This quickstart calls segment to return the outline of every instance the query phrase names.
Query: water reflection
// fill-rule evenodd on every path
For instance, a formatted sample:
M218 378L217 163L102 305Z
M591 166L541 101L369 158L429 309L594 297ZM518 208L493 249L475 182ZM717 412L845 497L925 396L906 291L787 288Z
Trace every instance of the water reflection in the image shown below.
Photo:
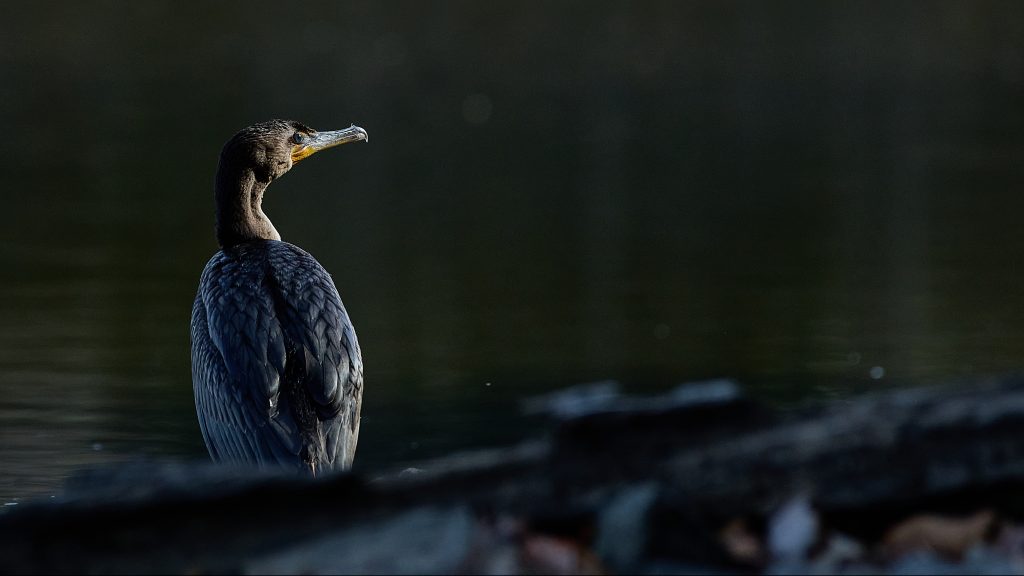
M187 320L199 273L213 250L211 180L220 144L241 125L283 115L326 129L357 123L374 134L372 144L310 161L273 186L265 206L284 237L308 249L332 272L356 325L366 360L365 418L356 466L375 468L456 448L512 441L535 424L518 418L518 399L567 384L617 377L637 392L720 374L743 379L755 394L779 399L844 394L880 386L1017 370L1024 355L1024 300L1018 263L1024 256L1022 177L1024 7L932 2L926 19L899 5L866 10L834 2L792 9L712 2L502 7L479 4L305 3L281 11L277 5L217 4L196 19L168 1L101 7L58 2L17 5L0 24L0 116L9 136L0 140L5 213L0 252L0 500L50 493L76 467L149 453L201 458L203 449L192 411Z

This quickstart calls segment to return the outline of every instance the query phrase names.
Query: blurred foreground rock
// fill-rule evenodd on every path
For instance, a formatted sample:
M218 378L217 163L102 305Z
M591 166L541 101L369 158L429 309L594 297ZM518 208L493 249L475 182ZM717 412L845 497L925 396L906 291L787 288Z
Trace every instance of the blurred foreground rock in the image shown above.
M1008 378L958 387L903 390L788 412L773 411L743 397L733 382L717 381L684 386L664 397L619 398L610 382L573 389L528 402L528 411L550 413L557 421L550 436L511 448L462 454L417 465L417 470L374 478L350 475L308 479L198 464L163 462L97 469L73 479L59 499L13 506L0 514L0 572L147 573L674 573L719 571L816 572L1021 572L1024 531L1017 524L1024 511L1024 379Z

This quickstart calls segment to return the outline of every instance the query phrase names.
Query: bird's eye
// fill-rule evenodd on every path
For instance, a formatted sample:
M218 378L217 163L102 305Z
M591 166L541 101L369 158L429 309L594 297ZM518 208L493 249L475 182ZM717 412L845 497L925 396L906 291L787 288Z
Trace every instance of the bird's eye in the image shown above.
M294 144L300 145L304 143L306 139L306 135L301 132L297 132L291 137Z

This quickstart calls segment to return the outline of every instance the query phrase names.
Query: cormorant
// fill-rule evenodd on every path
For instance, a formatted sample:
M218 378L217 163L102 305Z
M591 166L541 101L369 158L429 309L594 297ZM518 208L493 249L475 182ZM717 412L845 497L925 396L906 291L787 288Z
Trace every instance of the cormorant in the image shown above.
M367 140L367 132L355 125L340 131L318 132L296 121L272 120L242 129L223 146L215 182L216 236L221 249L207 263L201 277L191 319L192 375L198 420L212 460L284 468L313 474L350 468L358 440L363 381L363 366L356 334L330 275L312 256L300 248L285 242L261 208L266 187L298 162L320 150L350 142Z

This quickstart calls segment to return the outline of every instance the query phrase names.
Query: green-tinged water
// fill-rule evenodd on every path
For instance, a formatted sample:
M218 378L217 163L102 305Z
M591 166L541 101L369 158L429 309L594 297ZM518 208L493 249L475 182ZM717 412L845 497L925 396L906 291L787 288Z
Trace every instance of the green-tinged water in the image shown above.
M285 239L308 249L333 275L359 334L366 367L366 396L357 468L380 468L456 449L510 442L537 431L519 415L520 399L567 385L613 377L630 392L654 392L685 380L731 375L766 399L816 398L1020 370L1024 355L1024 4L987 2L899 4L709 2L487 4L478 2L120 3L47 2L6 6L0 29L0 501L53 494L67 474L82 466L144 455L205 456L192 405L188 323L199 273L214 250L212 183L219 147L237 128L272 117L290 117L324 130L359 124L370 133L370 144L347 146L309 159L271 187L264 207Z

